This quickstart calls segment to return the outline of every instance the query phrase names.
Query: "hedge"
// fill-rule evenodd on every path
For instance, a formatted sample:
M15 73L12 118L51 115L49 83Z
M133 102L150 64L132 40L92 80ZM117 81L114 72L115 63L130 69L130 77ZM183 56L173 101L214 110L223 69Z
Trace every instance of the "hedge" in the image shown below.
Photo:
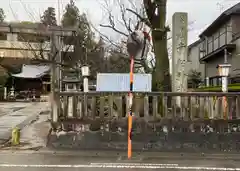
M207 91L220 92L222 91L222 87L220 86L212 86L210 87L201 87L196 89L196 91L205 91L205 92ZM237 92L235 91L240 91L240 83L236 83L234 84L229 84L228 87L228 91L232 91Z

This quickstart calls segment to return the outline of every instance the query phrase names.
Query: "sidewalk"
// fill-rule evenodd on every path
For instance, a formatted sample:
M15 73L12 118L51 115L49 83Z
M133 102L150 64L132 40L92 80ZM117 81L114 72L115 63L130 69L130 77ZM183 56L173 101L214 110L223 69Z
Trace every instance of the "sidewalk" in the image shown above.
M0 144L4 143L10 139L11 138L11 134L12 128L17 127L21 129L27 125L33 120L42 112L48 110L49 110L49 103L47 102L35 102L37 103L33 103L29 106L20 110L7 114L1 117L0 118Z

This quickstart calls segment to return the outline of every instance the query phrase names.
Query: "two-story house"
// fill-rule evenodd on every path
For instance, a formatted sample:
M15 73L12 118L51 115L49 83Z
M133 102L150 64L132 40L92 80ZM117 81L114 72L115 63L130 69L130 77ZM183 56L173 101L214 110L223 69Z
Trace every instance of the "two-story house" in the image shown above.
M234 78L237 78L240 73L240 3L239 3L224 12L210 25L199 35L200 40L197 41L195 48L198 48L199 62L200 64L204 64L204 68L201 72L203 73L204 77L209 79L210 86L221 85L221 79L218 75L217 65L224 63L224 53L226 48L228 55L228 61L232 66L230 72L230 82L234 81Z

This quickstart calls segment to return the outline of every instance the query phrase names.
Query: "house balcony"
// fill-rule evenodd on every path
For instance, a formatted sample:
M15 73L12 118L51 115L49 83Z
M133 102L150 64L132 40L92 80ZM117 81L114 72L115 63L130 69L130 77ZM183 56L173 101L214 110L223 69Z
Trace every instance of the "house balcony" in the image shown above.
M236 49L236 44L226 44L222 46L221 47L216 49L211 52L206 54L204 50L200 50L200 62L207 62L207 61L221 57L221 59L224 55L224 50L227 49L227 51L231 53L233 51Z

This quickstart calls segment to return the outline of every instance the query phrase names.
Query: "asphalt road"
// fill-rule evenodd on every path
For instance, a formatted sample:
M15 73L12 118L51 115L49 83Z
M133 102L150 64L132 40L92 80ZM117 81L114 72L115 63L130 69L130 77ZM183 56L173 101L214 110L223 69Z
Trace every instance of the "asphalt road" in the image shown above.
M240 165L239 161L229 160L230 159L222 160L195 159L194 160L184 159L176 159L178 158L171 159L171 157L168 159L145 159L141 156L134 158L130 161L123 156L109 157L106 156L102 157L85 156L68 153L60 154L55 153L33 152L33 153L29 151L21 152L0 151L0 171L23 171L56 171L54 170L63 171L67 170L96 171L109 171L115 169L120 171L145 170L188 170L192 171L197 170L213 170L217 171L228 170L230 171L235 170L240 170Z

